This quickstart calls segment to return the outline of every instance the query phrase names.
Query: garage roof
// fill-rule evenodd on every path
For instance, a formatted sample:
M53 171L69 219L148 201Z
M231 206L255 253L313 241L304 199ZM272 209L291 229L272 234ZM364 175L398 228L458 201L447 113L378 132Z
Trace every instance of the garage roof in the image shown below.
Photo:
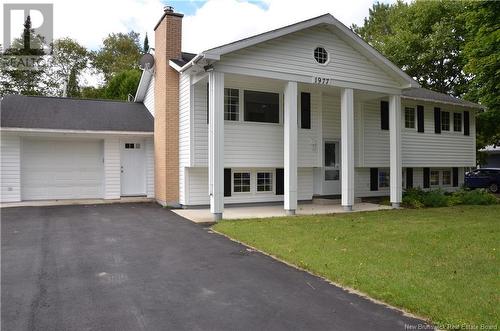
M78 99L70 98L12 95L7 95L0 102L0 113L1 127L10 128L48 129L69 130L112 131L126 131L153 132L154 124L153 117L142 103L127 102L104 100Z

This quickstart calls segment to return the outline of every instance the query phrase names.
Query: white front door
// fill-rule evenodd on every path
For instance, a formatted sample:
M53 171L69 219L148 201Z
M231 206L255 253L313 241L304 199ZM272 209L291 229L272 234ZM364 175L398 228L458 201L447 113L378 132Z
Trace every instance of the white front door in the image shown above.
M335 195L340 194L341 190L340 177L340 146L338 141L325 141L323 150L324 154L323 181L323 195Z
M122 146L121 151L121 196L132 196L145 195L146 193L145 178L145 159L144 144L142 141L126 140L121 142Z

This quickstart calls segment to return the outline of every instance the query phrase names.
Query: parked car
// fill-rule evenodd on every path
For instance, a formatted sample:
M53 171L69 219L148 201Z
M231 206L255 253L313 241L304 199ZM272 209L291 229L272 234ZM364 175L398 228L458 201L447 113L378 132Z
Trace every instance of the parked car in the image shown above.
M500 168L480 168L466 173L464 183L466 187L471 188L487 188L493 193L498 193L500 184Z

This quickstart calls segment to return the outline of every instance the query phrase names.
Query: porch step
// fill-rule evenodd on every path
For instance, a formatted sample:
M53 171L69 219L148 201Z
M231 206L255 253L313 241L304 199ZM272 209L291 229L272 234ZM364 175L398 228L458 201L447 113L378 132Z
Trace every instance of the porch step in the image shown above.
M341 203L341 199L339 198L330 198L324 197L318 196L320 197L313 197L312 203L313 202L314 204L323 205L340 205ZM361 202L361 198L355 198L354 201L354 203L359 203Z

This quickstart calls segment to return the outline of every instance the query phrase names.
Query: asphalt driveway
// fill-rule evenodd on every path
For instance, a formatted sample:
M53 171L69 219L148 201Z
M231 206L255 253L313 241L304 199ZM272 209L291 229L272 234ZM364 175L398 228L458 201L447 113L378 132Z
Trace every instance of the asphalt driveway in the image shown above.
M88 206L27 207L1 209L1 318L3 330L406 330L410 324L416 327L422 322L404 316L398 312L344 291L318 278L297 270L231 241L154 204L116 204Z

